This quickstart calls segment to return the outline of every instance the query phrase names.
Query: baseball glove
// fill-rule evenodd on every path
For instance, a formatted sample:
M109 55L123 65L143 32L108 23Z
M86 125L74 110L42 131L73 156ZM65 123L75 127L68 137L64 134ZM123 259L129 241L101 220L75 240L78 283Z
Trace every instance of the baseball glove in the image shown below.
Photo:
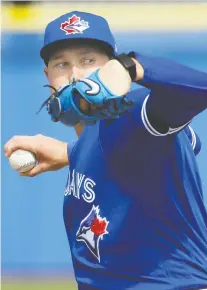
M46 104L47 104L48 113L51 115L51 119L56 122L59 121L68 126L74 126L79 122L85 125L93 125L97 120L110 119L115 119L119 118L121 114L127 111L134 106L133 102L128 100L126 96L130 89L131 83L130 75L120 62L114 59L110 61L103 67L99 69L86 78L80 79L79 81L68 84L55 91L44 103L41 108Z

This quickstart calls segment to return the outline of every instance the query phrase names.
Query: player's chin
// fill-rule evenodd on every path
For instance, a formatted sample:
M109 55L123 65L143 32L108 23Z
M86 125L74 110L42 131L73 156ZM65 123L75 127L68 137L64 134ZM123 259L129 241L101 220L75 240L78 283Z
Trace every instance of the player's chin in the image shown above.
M79 110L80 108L81 112L86 113L90 110L90 105L85 99L81 98L80 101L79 106Z
M85 114L89 116L93 115L94 111L96 111L96 110L101 108L102 106L91 104L88 102L83 98L81 98L79 106L80 111Z

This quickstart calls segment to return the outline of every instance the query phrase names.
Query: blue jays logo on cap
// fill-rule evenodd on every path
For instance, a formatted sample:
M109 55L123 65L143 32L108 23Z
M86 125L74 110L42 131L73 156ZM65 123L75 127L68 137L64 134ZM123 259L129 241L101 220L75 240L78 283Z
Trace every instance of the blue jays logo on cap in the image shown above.
M76 240L85 242L88 248L91 252L98 260L100 263L99 243L101 238L102 241L104 234L108 234L107 229L107 227L109 223L109 221L107 221L105 217L103 218L100 217L99 212L100 211L99 206L94 207L94 204L89 214L81 221L80 226L76 234Z
M79 17L74 14L74 15L71 16L73 17L69 17L68 20L63 23L61 23L61 25L60 29L67 33L66 34L66 35L71 34L81 33L82 34L84 30L88 29L89 27L88 22L87 22L83 20Z

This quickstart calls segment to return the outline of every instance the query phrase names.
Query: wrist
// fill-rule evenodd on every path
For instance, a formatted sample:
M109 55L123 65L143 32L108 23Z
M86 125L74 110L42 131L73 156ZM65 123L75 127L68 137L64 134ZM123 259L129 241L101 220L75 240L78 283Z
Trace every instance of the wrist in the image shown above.
M135 82L141 81L144 77L144 69L142 65L134 58L131 58L135 64L136 66L136 77L134 81Z
M144 76L144 70L141 64L132 56L130 56L124 53L123 53L119 55L114 58L119 61L123 67L127 70L130 76L132 82L137 82L141 80Z

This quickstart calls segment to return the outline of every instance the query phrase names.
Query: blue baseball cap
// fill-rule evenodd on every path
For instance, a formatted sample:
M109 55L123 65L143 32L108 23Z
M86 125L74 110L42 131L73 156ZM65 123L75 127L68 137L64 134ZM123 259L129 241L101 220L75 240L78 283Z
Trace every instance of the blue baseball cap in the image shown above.
M103 43L111 49L113 54L116 55L117 51L115 41L107 21L102 17L94 14L76 11L72 11L57 18L48 24L45 30L44 39L44 44L40 52L41 59L47 59L50 52L52 48L57 47L58 44L64 41L72 40L77 39L84 39L97 41Z

